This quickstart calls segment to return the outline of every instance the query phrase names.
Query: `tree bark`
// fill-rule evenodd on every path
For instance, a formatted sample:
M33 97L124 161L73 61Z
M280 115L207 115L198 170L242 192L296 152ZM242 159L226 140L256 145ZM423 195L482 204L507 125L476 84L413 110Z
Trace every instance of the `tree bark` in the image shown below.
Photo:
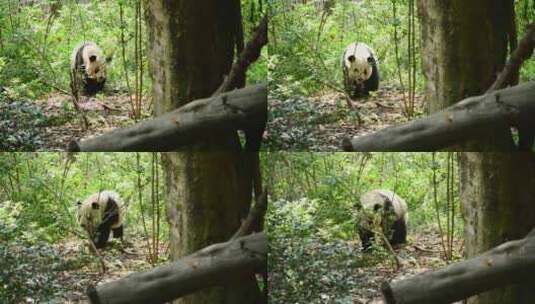
M463 203L465 250L465 258L471 258L502 243L523 237L535 226L535 166L533 158L529 152L504 153L487 153L468 152L460 154L460 196ZM483 293L470 299L469 304L481 303L490 304L497 303L535 303L532 280L522 284Z
M190 151L182 153L163 153L162 159L166 181L166 199L168 219L170 226L170 243L171 259L176 260L210 244L227 241L240 226L240 220L246 216L251 203L252 181L252 161L254 154L240 152L240 143L236 130L220 130L204 138L203 144L190 147ZM234 49L239 35L234 19L239 16L240 0L174 1L154 0L145 2L146 6L149 47L150 69L153 81L153 94L156 116L162 115L196 99L207 97L213 94L228 74L235 55ZM258 303L261 297L254 276L248 275L238 279L228 280L225 286L212 288L184 298L177 302L182 304L231 303ZM228 152L200 153L207 150Z
M382 291L387 304L424 304L428 303L445 304L461 300L478 293L505 285L530 281L535 281L535 229L523 239L507 242L485 253L474 258L456 263L439 270L425 272L403 280L383 284Z
M239 238L225 243L212 245L172 263L160 266L144 272L135 273L119 280L103 284L89 290L88 293L92 303L125 304L164 303L204 288L220 285L221 283L233 278L239 279L243 276L267 271L266 266L267 250L268 246L267 237L263 232Z
M432 113L446 108L454 103L467 97L480 95L488 89L504 66L507 53L508 42L507 37L511 14L509 5L502 0L475 0L471 1L459 0L446 1L436 0L418 0L418 10L421 21L422 37L422 59L423 71L426 78L426 99L428 103L428 111ZM478 141L467 144L465 149L471 151L503 151L511 150L512 140L510 131L503 125L497 123L496 128L488 130L489 136Z
M503 69L507 54L508 34L512 13L510 4L502 0L475 0L471 1L459 0L446 1L436 0L418 0L418 9L421 20L422 34L422 61L424 73L427 80L426 93L430 112L438 111L465 97L479 95L486 91L495 80L497 74ZM535 217L533 164L529 153L462 153L460 162L461 178L461 200L464 204L466 257L470 258L508 240L522 237L535 225ZM502 121L497 121L495 126L487 131L487 136L466 143L459 149L465 151L512 151L514 144L508 125ZM470 299L468 303L535 303L535 296L526 284L508 288L504 288L485 293Z

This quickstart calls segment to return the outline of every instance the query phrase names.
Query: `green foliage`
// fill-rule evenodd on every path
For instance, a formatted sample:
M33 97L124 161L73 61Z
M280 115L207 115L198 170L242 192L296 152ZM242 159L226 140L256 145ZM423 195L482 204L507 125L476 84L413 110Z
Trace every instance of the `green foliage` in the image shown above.
M310 95L323 89L333 87L342 88L342 65L341 60L342 54L348 44L357 41L363 42L371 46L375 51L379 61L382 81L396 85L399 81L393 42L394 38L394 27L398 26L398 36L402 69L405 75L408 70L407 41L408 7L406 2L398 3L398 12L395 20L393 16L391 1L375 1L365 0L360 2L348 1L337 1L329 15L312 1L305 5L292 5L285 1L279 1L274 6L274 15L271 21L270 25L274 34L270 42L270 59L269 63L270 81L270 94L275 96ZM421 76L418 85L422 85Z
M245 43L247 43L249 39L253 34L263 15L267 13L267 4L262 0L241 0L242 14L242 18L244 30L244 35ZM268 59L267 45L262 50L260 58L250 66L247 72L247 84L265 83L267 81Z
M36 4L24 4L14 0L0 1L0 88L8 89L9 97L16 100L23 98L36 99L56 87L69 90L69 74L71 54L76 46L85 41L94 41L101 47L106 57L112 57L113 61L108 65L107 74L108 78L107 86L119 91L126 91L127 87L124 65L132 87L136 70L135 61L135 6L138 0L107 1L89 1L85 4L72 0L55 1L57 0L40 1ZM257 0L242 0L245 39L250 37L266 7L260 7ZM248 83L265 82L267 73L267 53L265 50L260 60L252 65L248 73ZM151 84L151 80L148 74L146 31L142 16L142 26L144 77L144 92L149 91ZM121 35L124 31L126 53L125 54L126 63L123 65ZM120 23L120 5L124 13L124 23Z
M312 218L311 225L302 224L312 233L321 228L326 231L321 234L327 237L355 238L356 208L361 194L373 189L385 189L393 191L407 202L410 214L409 229L414 229L421 225L433 225L436 220L431 167L437 166L437 195L441 214L446 212L446 181L447 171L446 167L447 153L437 153L436 164L432 164L431 153L268 153L269 157L265 157L264 168L270 184L272 199L290 201L285 208L307 210L308 216L301 215L301 221ZM287 214L289 222L297 221L299 217L291 218L294 211L286 210L282 214ZM298 201L305 198L308 203L306 208ZM277 219L277 223L287 223L282 219ZM309 235L299 232L300 237ZM453 172L457 181L457 172ZM453 191L458 191L457 186Z
M22 97L35 98L49 91L55 86L67 90L69 86L69 73L71 53L76 46L84 41L95 41L103 50L105 55L116 57L108 69L108 77L110 86L123 91L126 87L122 63L119 59L121 51L120 36L122 28L125 32L127 43L126 66L132 78L135 69L134 62L135 57L133 44L135 17L134 0L124 1L125 24L118 24L119 8L119 1L90 1L86 5L72 0L62 1L58 11L54 14L53 5L58 1L43 1L38 5L22 5L17 1L9 0L0 2L0 27L2 31L0 46L0 58L4 58L5 66L0 72L0 86L10 88L14 94L10 98L17 99ZM146 88L150 83L149 77L145 74Z
M342 78L341 57L346 45L356 41L364 42L374 49L378 58L382 83L400 86L396 59L394 30L397 29L400 64L404 85L407 86L407 74L409 69L408 54L408 1L383 0L343 1L336 1L329 14L319 5L321 1L309 1L305 4L298 4L294 1L277 1L273 6L273 17L270 23L271 31L269 69L270 95L283 98L299 95L310 96L323 90L335 87L341 89ZM535 3L531 0L514 1L517 16L516 21L520 39L527 25L535 19ZM531 59L524 64L521 70L521 81L535 80L535 60ZM416 52L417 68L421 65L421 52L420 47L421 32L418 18L416 18ZM417 88L422 90L424 81L423 75L418 71L417 80ZM393 9L396 5L396 15L394 18Z
M317 223L318 210L322 209L321 203L316 200L302 199L298 201L290 202L282 200L271 203L267 215L268 230L270 239L270 250L268 260L270 267L270 280L282 288L271 288L269 293L270 303L299 303L304 299L310 299L312 303L354 303L349 299L331 299L332 294L348 294L352 288L358 288L358 284L355 280L351 269L361 266L362 259L357 258L356 248L352 245L332 237L330 233L325 234L333 225L327 229L321 229L322 225Z
M269 268L270 274L270 301L274 303L354 303L351 297L340 297L340 295L350 295L370 284L369 277L362 274L363 268L390 259L391 255L378 241L372 244L372 250L363 254L356 229L362 218L371 219L370 229L385 230L379 226L388 221L378 216L363 215L357 208L360 195L372 189L387 189L393 191L406 200L409 210L409 243L412 235L429 227L436 230L436 213L433 195L432 168L436 169L439 212L444 228L446 209L446 185L448 153L437 153L434 164L431 153L268 153L263 155L263 172L271 194L267 218L267 227L270 240ZM462 231L458 201L456 201L456 231ZM454 168L454 184L458 184L457 168ZM458 188L454 187L454 197L458 197Z
M528 24L532 23L535 19L535 2L531 0L520 0L514 2L515 6L516 16L516 22L518 30L518 39L521 39L525 33L526 28ZM520 81L531 81L535 80L535 60L533 56L522 65L520 72Z
M43 240L53 242L67 236L84 235L75 219L76 202L84 199L91 194L103 190L113 190L119 193L129 206L126 219L127 233L142 232L143 226L133 224L142 222L142 209L138 197L140 190L143 204L145 217L150 216L151 209L146 206L151 199L151 154L140 154L140 167L136 167L136 154L128 153L93 154L89 153L77 155L74 159L65 154L53 153L25 154L21 153L0 154L0 202L11 201L0 205L0 219L9 217L17 229L12 229L13 238L23 238L30 241ZM160 230L162 236L167 236L167 226L163 224ZM140 178L141 189L138 188L138 173ZM163 184L158 190L161 197Z
M43 300L52 298L55 291L61 289L62 285L58 280L57 271L61 270L65 265L65 261L61 259L60 255L52 246L45 244L34 244L19 240L15 240L10 242L6 242L6 236L10 236L10 232L0 220L0 287L0 303L31 303L37 298Z
M39 128L47 124L48 119L34 103L25 100L13 101L7 98L7 94L0 93L0 151L35 151L37 147L41 146L43 141L39 132Z

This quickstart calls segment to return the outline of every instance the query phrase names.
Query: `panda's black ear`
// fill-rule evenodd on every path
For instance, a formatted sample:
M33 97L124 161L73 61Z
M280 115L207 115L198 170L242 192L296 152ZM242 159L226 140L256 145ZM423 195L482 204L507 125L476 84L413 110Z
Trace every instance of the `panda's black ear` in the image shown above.
M93 202L92 205L92 209L99 209L100 207L98 203L97 202Z
M348 61L352 63L353 62L355 61L355 56L354 55L350 55L347 59L348 59Z
M375 61L374 57L371 56L367 58L367 62L370 63L375 63Z
M97 56L93 55L89 57L90 62L95 62L97 58Z

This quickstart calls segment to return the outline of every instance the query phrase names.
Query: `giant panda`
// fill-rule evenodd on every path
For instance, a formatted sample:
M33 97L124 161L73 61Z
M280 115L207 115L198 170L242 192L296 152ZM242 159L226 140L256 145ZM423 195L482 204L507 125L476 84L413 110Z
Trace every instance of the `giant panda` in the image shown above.
M397 245L406 242L408 215L407 203L400 197L393 192L388 190L373 190L363 194L360 198L360 211L357 225L357 229L364 249L368 249L371 245L374 234L372 230L373 226L372 222L372 218L377 216L380 221L380 226L383 232L388 239L391 245Z
M112 59L104 57L101 50L94 42L84 42L74 48L71 58L71 85L76 92L82 85L84 95L91 96L103 90L106 79L106 64Z
M77 219L82 228L87 231L96 248L103 248L109 238L110 231L113 231L113 237L122 239L123 235L124 203L117 192L111 191L101 191L91 195L82 202L78 201Z
M344 80L344 87L346 92L351 98L355 98L363 96L368 96L370 91L374 91L378 90L379 82L379 71L377 61L373 51L368 45L360 42L355 42L347 46L343 54L342 60Z

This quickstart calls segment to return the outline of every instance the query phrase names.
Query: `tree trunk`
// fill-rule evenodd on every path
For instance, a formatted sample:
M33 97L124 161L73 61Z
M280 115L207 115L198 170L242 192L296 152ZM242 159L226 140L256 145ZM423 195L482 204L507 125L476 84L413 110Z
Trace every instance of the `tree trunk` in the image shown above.
M475 0L471 1L459 0L446 1L434 0L419 0L418 7L422 31L422 61L424 74L427 80L426 91L426 98L429 102L429 113L439 111L468 96L480 95L491 86L499 72L503 69L507 53L508 39L508 31L512 14L510 5L500 0ZM523 237L535 225L534 180L533 164L529 154L465 153L461 155L461 197L464 204L466 257L472 257L506 241ZM514 146L509 128L506 123L496 122L495 127L489 128L487 136L469 143L460 148L465 151L503 151L512 150ZM468 303L535 303L535 295L529 291L530 286L520 285L484 293L470 299Z
M180 0L172 1L156 0L146 2L146 15L149 45L150 70L152 80L155 115L158 116L175 109L193 100L207 97L214 93L230 70L234 58L236 41L240 39L235 20L240 17L240 0L209 0L200 2ZM198 150L236 150L239 143L236 131L223 131L205 139L205 143L191 148Z
M154 0L145 2L149 44L150 69L153 82L153 94L156 116L161 115L193 100L210 96L218 87L228 73L234 58L234 49L238 35L235 19L239 18L240 0L174 1ZM228 240L240 226L240 220L246 216L251 202L252 177L250 170L251 155L238 152L240 148L237 133L233 131L221 131L205 140L203 144L190 147L192 152L163 154L162 159L166 180L166 198L168 218L170 225L170 239L171 259L176 260L211 244ZM212 288L179 300L180 304L235 303L258 303L259 294L254 275L250 274L237 281L226 282L226 286ZM223 152L201 152L199 151L225 151Z
M503 68L506 60L508 41L508 30L510 26L511 8L504 0L475 0L471 1L459 0L446 1L434 0L419 0L418 5L418 10L421 21L422 35L422 57L423 71L427 81L426 88L426 99L428 103L428 111L432 113L443 109L464 98L482 94L491 86L497 75ZM489 137L493 142L485 142L471 143L465 148L470 151L485 151L510 150L512 145L509 127L497 123L496 128L489 130Z
M530 153L468 153L461 153L460 180L461 185L460 192L464 216L465 257L470 258L500 244L512 240L521 238L529 232L535 225L535 165ZM532 281L522 285L517 285L483 293L478 296L470 298L468 303L481 303L490 304L497 303L535 303L535 296Z

